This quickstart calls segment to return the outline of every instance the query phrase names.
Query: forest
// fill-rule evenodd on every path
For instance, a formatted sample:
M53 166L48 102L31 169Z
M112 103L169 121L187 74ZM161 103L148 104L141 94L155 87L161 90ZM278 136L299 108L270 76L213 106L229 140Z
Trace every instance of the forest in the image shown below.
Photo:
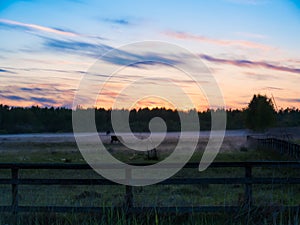
M10 106L0 104L0 134L33 133L49 133L72 132L72 109L67 108L41 107L36 106L28 107L8 107ZM156 108L152 109L146 108L136 110L136 109L130 111L129 121L132 131L137 132L145 132L149 131L148 125L150 120L155 117L160 117L165 121L168 131L180 131L180 121L178 111L164 108ZM288 109L281 109L275 112L275 120L274 127L287 127L300 126L300 110L287 108ZM227 117L227 129L243 129L247 128L246 121L247 109L226 109ZM112 129L111 124L111 110L107 110L103 108L95 108L95 118L97 130L100 132L104 132ZM209 130L211 121L211 110L209 110L198 112L201 130ZM90 109L79 109L82 110L92 110Z

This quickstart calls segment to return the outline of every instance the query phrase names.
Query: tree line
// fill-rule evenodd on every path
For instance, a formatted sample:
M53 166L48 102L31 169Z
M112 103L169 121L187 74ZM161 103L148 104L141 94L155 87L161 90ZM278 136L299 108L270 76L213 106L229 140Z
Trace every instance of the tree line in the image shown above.
M52 133L65 132L72 132L72 110L67 108L60 108L48 107L42 108L37 106L27 107L11 107L0 104L0 134L13 133L41 133L48 132ZM285 127L300 126L300 109L291 108L283 109L276 111L268 106L264 107L262 106L270 103L264 95L262 100L258 94L250 103L246 109L230 109L226 110L227 118L227 129L242 129L249 128L255 130L264 129L271 126L280 127ZM134 109L129 112L129 118L130 128L135 132L145 132L149 131L149 121L155 117L160 117L165 121L168 131L180 131L180 119L177 110L161 108L143 108L138 110ZM103 108L95 108L95 118L97 130L100 132L112 131L111 118L111 111ZM198 112L200 127L201 130L209 130L211 123L211 110ZM92 110L90 109L76 109L79 110ZM180 112L188 114L192 112ZM269 118L273 120L268 122Z

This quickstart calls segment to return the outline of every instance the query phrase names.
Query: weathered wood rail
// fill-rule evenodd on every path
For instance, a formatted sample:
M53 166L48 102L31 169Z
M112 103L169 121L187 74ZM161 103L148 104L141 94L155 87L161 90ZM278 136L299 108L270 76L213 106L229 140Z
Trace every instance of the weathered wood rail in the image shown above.
M258 136L247 136L247 138L248 142L252 145L255 145L256 147L260 147L264 149L268 149L278 151L282 154L286 154L298 160L299 158L300 160L300 145L284 140L279 139L275 138L262 137Z
M252 189L252 184L300 184L300 176L292 177L253 177L252 168L291 168L300 169L300 162L294 161L257 161L253 162L213 162L210 167L222 169L225 168L244 168L244 176L238 177L199 178L171 178L156 185L179 185L214 184L240 184L244 185L244 205L207 206L203 205L188 207L138 207L134 206L134 196L133 187L129 186L125 186L124 201L124 207L114 208L115 210L125 210L129 213L134 213L145 212L145 210L153 210L164 213L173 212L214 212L218 211L225 212L236 211L241 209L241 207L248 209L255 207L253 204ZM20 185L120 185L109 180L103 179L81 179L27 178L20 178L19 175L20 170L50 170L54 169L65 170L91 170L90 166L86 164L38 163L0 163L0 170L11 170L11 178L0 178L0 184L11 185L12 196L11 205L4 206L0 206L0 212L11 212L14 214L21 212L93 212L101 213L106 211L108 207L84 207L62 206L49 206L19 205L18 197ZM198 163L187 163L184 168L198 168ZM300 201L298 206L281 206L300 210ZM101 165L100 168L117 168L112 165ZM134 164L146 166L150 164ZM168 165L172 167L176 165Z

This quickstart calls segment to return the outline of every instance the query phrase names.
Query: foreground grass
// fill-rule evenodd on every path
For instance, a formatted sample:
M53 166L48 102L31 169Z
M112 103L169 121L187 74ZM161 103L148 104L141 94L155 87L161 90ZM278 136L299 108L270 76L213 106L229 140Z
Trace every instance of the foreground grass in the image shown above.
M230 214L220 213L196 213L182 214L178 213L172 214L159 214L154 211L137 214L127 214L123 211L117 211L109 209L101 215L97 214L80 214L70 213L66 214L42 213L21 214L17 217L7 214L2 214L0 221L1 224L10 224L12 223L20 225L45 225L49 224L62 225L142 225L183 225L244 225L272 225L270 224L279 225L299 225L300 220L298 212L292 212L288 210L284 211L276 211L272 208L266 208L262 210L249 212L247 211L242 211Z

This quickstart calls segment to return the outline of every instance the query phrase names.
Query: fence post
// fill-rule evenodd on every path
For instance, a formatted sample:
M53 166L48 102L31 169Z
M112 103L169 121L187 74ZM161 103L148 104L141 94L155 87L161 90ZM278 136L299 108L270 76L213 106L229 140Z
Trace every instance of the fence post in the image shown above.
M12 216L11 220L12 224L17 224L18 222L18 175L19 169L17 168L13 168L11 169L12 183L11 185L12 189L12 195L11 210Z
M13 214L17 214L18 210L18 168L12 168L11 172L12 174L12 212Z
M133 206L133 187L129 185L126 185L125 187L126 191L125 198L125 202L126 210L130 211L130 210ZM131 174L131 170L130 168L126 168L125 170L125 174L126 180L130 180L132 179Z
M252 166L250 165L246 165L245 170L245 176L246 180L245 189L245 205L248 209L249 208L251 207L253 202L252 197L252 180L251 182L252 176Z
M129 209L133 207L133 193L132 186L130 186L126 185L126 200L125 198L127 208Z

